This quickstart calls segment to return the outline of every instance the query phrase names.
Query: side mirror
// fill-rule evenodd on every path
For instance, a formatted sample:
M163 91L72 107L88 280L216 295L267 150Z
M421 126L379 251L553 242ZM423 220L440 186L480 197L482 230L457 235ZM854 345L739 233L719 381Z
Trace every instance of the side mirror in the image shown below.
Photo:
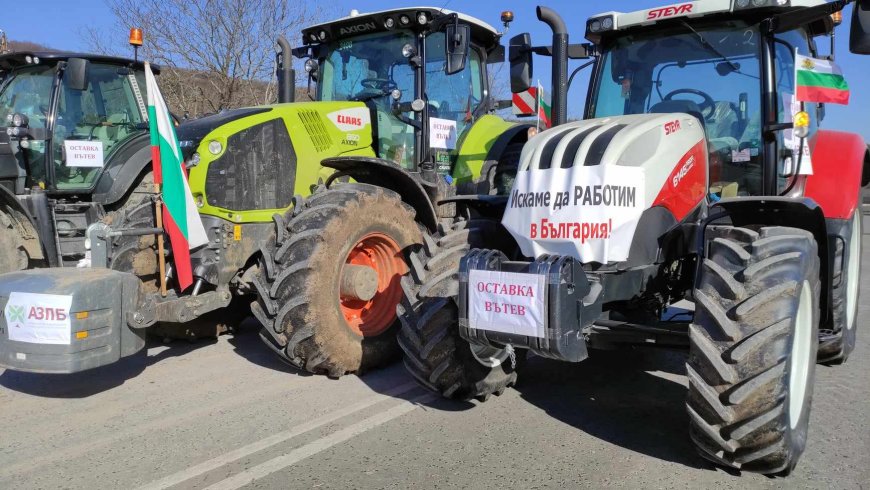
M453 23L446 26L445 54L446 64L446 74L451 75L463 71L467 62L470 40L470 26L462 24Z
M66 85L72 90L83 91L88 88L88 76L90 61L80 58L69 58L64 71L64 80Z
M509 55L511 82L511 89L512 93L521 93L527 91L531 86L531 81L533 70L531 38L529 33L524 33L513 37L509 42Z
M858 0L853 6L853 10L851 23L850 44L850 51L855 54L867 55L870 54L870 0Z

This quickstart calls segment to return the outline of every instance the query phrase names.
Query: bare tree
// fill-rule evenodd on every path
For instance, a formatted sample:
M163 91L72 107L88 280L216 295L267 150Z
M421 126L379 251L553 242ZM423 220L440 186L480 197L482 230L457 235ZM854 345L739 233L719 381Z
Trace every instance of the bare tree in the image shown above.
M143 29L145 41L139 56L163 67L160 79L161 88L168 103L173 111L198 115L235 107L273 102L276 96L274 81L275 40L280 33L291 39L298 39L301 28L321 20L324 11L305 2L294 0L106 0L108 7L116 19L116 28L109 33L90 28L84 34L92 49L108 53L129 52L119 40L126 40L126 30L134 25ZM109 34L116 42L106 42Z

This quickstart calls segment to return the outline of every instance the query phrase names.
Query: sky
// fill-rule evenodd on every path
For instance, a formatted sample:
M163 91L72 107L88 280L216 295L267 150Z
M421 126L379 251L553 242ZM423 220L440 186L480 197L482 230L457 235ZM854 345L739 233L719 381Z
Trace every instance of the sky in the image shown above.
M32 0L25 2L5 1L0 22L0 28L6 31L11 39L32 41L59 49L84 50L88 47L81 33L88 27L100 29L113 27L114 21L103 0ZM331 0L336 15L345 16L354 8L361 12L381 10L394 6L407 6L424 4L456 10L478 18L500 29L500 12L510 8L515 14L515 22L511 25L508 37L523 32L530 32L534 44L550 44L550 30L537 19L535 13L536 2L527 0L447 0L400 2L386 2L382 0ZM848 39L849 11L844 22L838 30L837 61L843 69L853 96L849 106L829 105L823 128L859 132L870 142L870 56L857 56L848 52ZM568 26L572 43L586 42L583 38L586 19L604 10L634 11L671 3L667 0L615 0L608 2L592 2L581 0L546 0L544 4L562 14ZM569 114L578 115L582 113L588 82L587 76L578 76L573 83L569 96ZM550 70L548 60L535 57L535 76L548 86ZM298 33L286 33L289 40L298 39ZM578 65L581 61L572 61L569 70ZM509 72L503 69L500 76L507 77ZM827 52L827 47L821 47L823 52Z

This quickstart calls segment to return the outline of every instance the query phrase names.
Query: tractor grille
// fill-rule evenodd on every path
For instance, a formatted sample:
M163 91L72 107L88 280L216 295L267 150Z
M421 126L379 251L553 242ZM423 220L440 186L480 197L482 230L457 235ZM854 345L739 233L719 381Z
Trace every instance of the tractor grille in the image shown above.
M328 149L331 145L329 137L321 116L316 111L306 110L300 110L299 116L302 123L311 140L312 144L317 152L322 152Z
M238 211L285 208L290 205L294 192L297 159L286 127L282 119L278 118L248 128L229 137L227 143L227 148L222 156L210 164L206 178L206 194L208 203L213 206Z

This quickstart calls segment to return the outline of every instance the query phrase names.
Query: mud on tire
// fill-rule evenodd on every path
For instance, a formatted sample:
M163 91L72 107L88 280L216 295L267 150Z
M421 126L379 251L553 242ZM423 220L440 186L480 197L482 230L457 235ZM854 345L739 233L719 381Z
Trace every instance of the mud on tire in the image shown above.
M434 236L427 236L423 247L413 253L410 260L411 273L402 279L404 295L399 308L399 317L402 322L399 343L404 353L404 365L417 381L426 387L446 397L463 400L476 399L484 401L492 394L499 395L516 381L516 357L512 357L507 349L475 349L459 335L457 298L459 286L459 265L462 258L470 249L512 245L513 241L497 221L478 219L456 222L448 229Z
M852 218L842 223L841 228L837 234L841 239L836 240L834 262L835 275L832 279L833 317L829 325L825 325L820 333L820 342L818 354L818 362L829 365L844 364L855 347L858 320L858 306L860 302L859 288L861 273L862 237L862 213L860 208L855 211Z
M25 237L21 235L25 232L19 224L19 220L26 217L21 216L8 206L0 205L0 274L28 269L31 265L31 261L26 250Z
M322 189L300 203L286 216L276 215L276 236L274 242L263 247L255 283L258 300L251 305L252 314L264 325L261 335L265 343L288 363L313 373L337 377L350 373L359 373L385 364L399 357L399 352L395 337L398 326L395 310L401 296L399 278L407 271L403 251L421 242L421 233L412 209L394 192L367 184L338 184L327 190ZM340 284L347 264L364 263L367 255L379 263L377 293L369 302L341 297Z
M695 291L696 315L690 330L690 352L687 368L689 387L687 407L690 417L690 436L701 455L719 464L742 470L767 474L788 474L795 466L805 447L813 387L819 316L819 262L816 243L812 235L802 230L783 227L763 227L757 230L728 226L712 226L707 230L708 252L701 266L699 284Z
M118 271L133 273L142 281L144 292L158 291L159 283L158 251L156 236L152 235L122 236L112 238L109 268ZM152 198L154 194L153 173L147 171L126 198L103 218L103 222L115 229L135 229L152 228L156 227L155 206Z

